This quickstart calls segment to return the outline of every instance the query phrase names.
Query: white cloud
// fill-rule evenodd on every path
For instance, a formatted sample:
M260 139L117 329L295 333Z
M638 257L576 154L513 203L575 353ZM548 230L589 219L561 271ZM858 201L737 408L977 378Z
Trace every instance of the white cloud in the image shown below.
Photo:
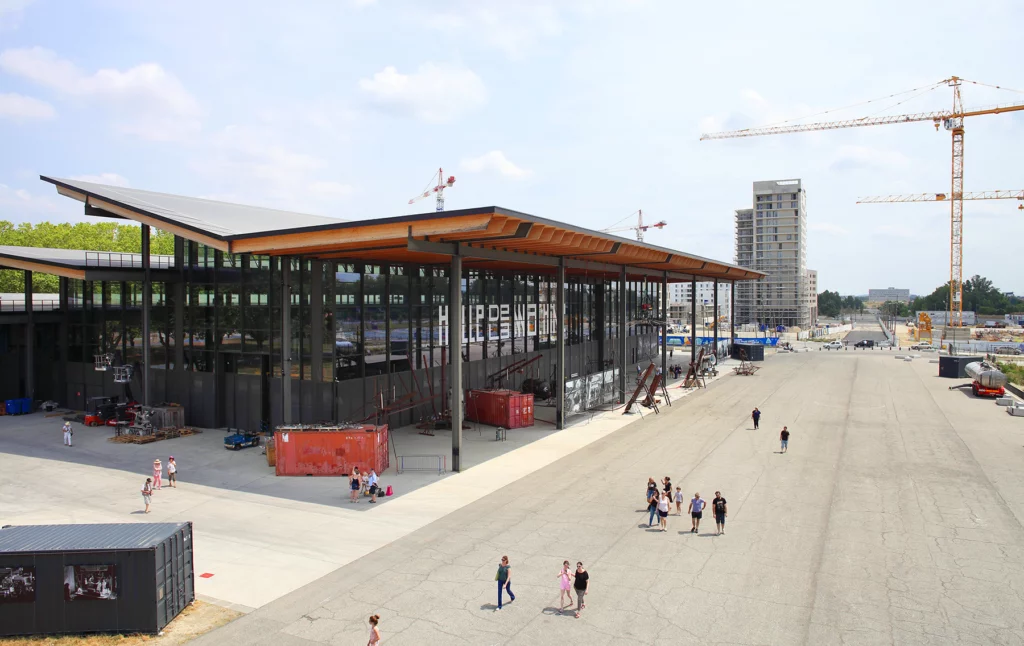
M154 140L169 140L196 132L200 127L201 110L197 101L184 87L179 80L156 63L144 63L123 71L115 69L101 69L91 74L80 69L73 63L60 57L53 51L39 47L6 50L0 54L0 68L9 74L16 75L68 97L95 100L111 107L118 112L120 128L123 132Z
M465 114L484 105L487 100L487 92L481 79L477 74L466 68L428 63L420 66L416 72L411 74L402 74L393 66L386 67L369 79L361 79L358 86L379 107L403 115L411 116L429 123L443 123L452 121Z
M74 206L62 204L65 200L61 197L61 202L57 202L54 198L35 195L24 189L17 189L4 184L0 184L0 219L16 222L22 222L27 221L36 222L55 219L54 217L64 213L70 214L74 212ZM61 220L69 219L66 217L56 217Z
M98 174L86 174L73 176L69 179L112 186L125 187L129 187L130 183L126 178L116 173L102 173Z
M47 120L56 117L56 112L52 105L44 101L14 93L0 94L0 118L5 118L20 122L35 120Z
M762 95L755 90L751 89L746 89L740 92L740 96L746 100L755 104L762 105L767 105L767 102Z
M203 174L217 185L216 199L247 203L258 203L278 208L315 213L332 213L354 193L352 186L324 176L324 169L330 165L322 158L295 150L278 142L282 137L272 129L237 125L227 127L212 138L209 153L192 163L193 169Z
M475 158L462 159L461 168L466 171L474 173L485 172L496 172L505 177L516 179L522 179L531 175L532 171L520 167L508 160L503 152L499 150L494 150Z

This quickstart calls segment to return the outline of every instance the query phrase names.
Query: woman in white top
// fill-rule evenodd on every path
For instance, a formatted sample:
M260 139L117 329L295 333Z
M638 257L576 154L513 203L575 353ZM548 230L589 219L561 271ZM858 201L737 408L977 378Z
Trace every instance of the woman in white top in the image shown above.
M176 488L176 479L177 467L175 459L173 456L170 456L168 461L167 468L169 484L170 487Z
M667 519L669 511L671 499L669 493L662 493L658 505L658 509L659 521L662 531L667 531Z

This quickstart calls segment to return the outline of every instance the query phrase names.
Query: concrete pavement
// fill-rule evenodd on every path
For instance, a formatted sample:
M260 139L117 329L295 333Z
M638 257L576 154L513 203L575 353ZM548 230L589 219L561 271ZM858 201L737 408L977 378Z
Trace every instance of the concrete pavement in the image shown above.
M664 412L601 438L523 478L511 473L506 485L200 639L196 644L363 644L368 632L367 615L380 613L384 644L1024 644L1024 447L1024 423L993 404L947 388L933 363L896 361L888 352L807 353L773 356L755 376L724 379ZM698 490L708 498L719 488L730 502L727 535L718 537L706 517L700 535L689 534L689 519L671 516L667 534L648 530L642 509L645 479L670 475L688 496ZM593 578L583 619L558 614L557 574L562 560L582 560ZM494 570L502 553L511 557L516 602L496 612ZM793 431L788 455L778 455L778 431L784 423ZM372 525L333 538L342 544L381 528ZM748 416L754 405L762 410L761 430L754 432Z

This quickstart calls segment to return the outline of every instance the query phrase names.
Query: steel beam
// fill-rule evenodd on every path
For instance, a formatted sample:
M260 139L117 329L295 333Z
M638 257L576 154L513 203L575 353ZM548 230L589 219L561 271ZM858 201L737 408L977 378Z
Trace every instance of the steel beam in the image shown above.
M319 260L311 260L309 274L310 282L310 340L311 372L310 379L313 384L318 384L322 382L323 370L323 323L324 319L323 310L323 268L324 262ZM314 385L314 401L319 402L319 392ZM314 413L320 409L314 406Z
M174 271L178 279L173 283L174 313L174 328L173 332L175 341L173 362L175 371L184 371L184 290L185 273L184 252L186 241L179 236L174 236L174 260L175 264Z
M461 289L462 257L456 253L451 256L451 267L449 279L449 320L448 339L451 398L452 444L452 467L454 472L461 472L461 457L463 410L462 365L461 345L462 333L462 294Z
M668 354L667 341L668 301L668 285L667 280L668 272L664 272L662 279L661 290L661 309L659 315L665 322L665 326L661 326L661 336L662 342L661 346L662 360L662 380L667 379L668 372L667 361Z
M736 281L731 281L730 316L730 354L732 354L732 347L735 343L736 336L735 333L735 323L736 291L735 293Z

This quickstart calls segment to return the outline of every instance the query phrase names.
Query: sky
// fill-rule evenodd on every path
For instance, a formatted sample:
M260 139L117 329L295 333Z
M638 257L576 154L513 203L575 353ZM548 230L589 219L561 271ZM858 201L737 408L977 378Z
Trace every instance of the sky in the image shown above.
M433 210L432 199L409 204L441 167L458 181L445 194L448 209L496 205L595 229L609 228L637 210L669 226L647 233L646 242L731 262L734 258L734 210L751 207L751 184L758 180L801 178L808 195L808 268L817 269L819 288L853 295L889 285L927 294L949 279L949 204L856 205L859 196L950 191L950 135L926 122L743 139L699 141L701 133L797 120L812 121L940 110L952 105L949 87L921 91L952 75L989 85L963 85L967 108L1024 101L1020 2L861 2L853 7L819 2L692 3L646 0L449 0L443 4L400 0L266 1L0 0L0 219L31 222L84 220L80 203L56 195L40 174L301 211L347 219L386 217ZM1003 290L1024 293L1024 272L1014 251L1024 239L1024 214L1013 200L964 202L964 277L983 274ZM1019 158L1024 132L1024 112L968 118L965 139L965 190L1023 189Z

